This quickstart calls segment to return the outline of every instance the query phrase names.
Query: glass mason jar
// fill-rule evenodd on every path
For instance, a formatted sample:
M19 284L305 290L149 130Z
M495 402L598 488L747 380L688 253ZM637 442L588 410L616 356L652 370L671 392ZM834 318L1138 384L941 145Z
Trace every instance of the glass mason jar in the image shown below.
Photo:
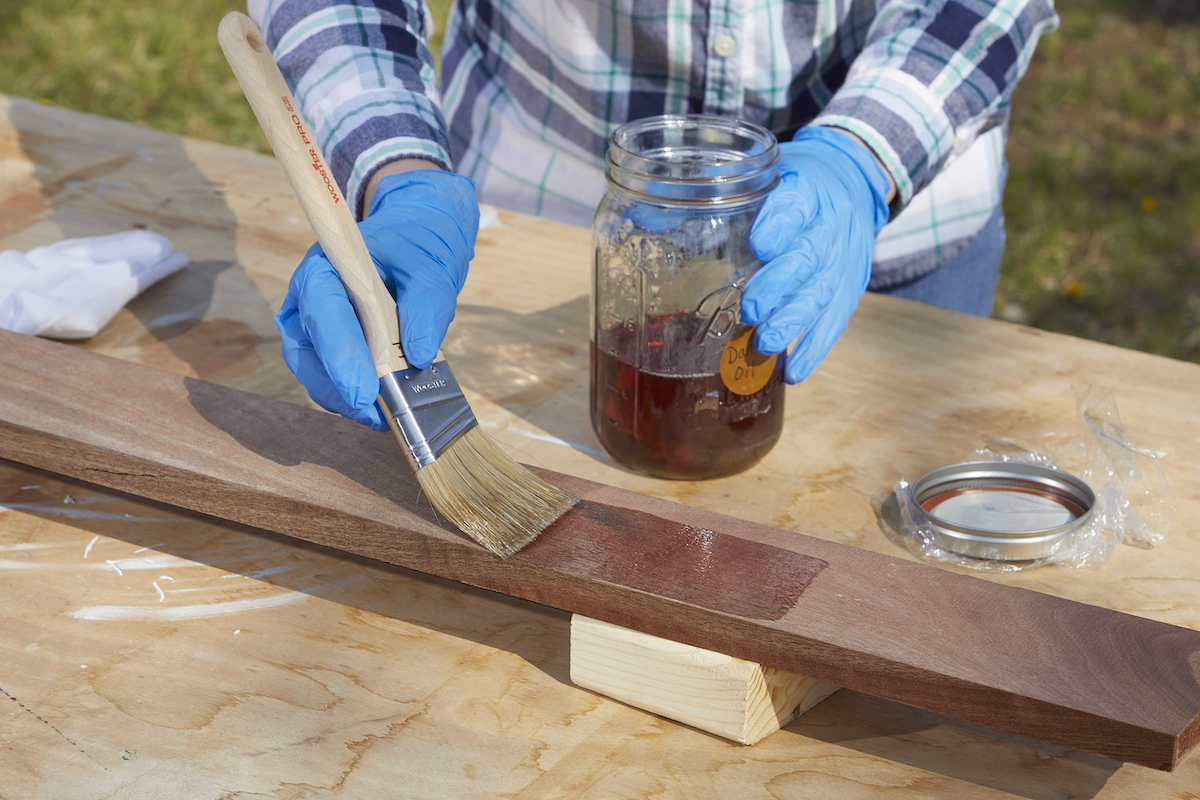
M594 255L591 318L591 418L599 438L614 460L637 471L668 479L703 479L731 475L751 467L771 450L783 430L783 358L761 356L750 344L752 328L740 320L740 298L746 282L761 265L749 249L749 231L767 194L777 183L778 148L774 136L761 126L718 117L688 115L645 118L622 125L608 139L608 190L593 220Z

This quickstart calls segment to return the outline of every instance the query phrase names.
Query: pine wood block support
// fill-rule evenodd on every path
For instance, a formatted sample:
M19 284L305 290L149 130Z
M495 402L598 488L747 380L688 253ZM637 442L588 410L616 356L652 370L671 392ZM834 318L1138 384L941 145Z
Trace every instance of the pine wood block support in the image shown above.
M509 595L993 728L1160 769L1172 769L1200 740L1200 632L802 535L546 470L538 473L580 498L580 504L513 557L503 560L438 520L390 437L332 415L55 343L0 331L0 458Z
M748 746L774 733L838 690L837 686L713 651L702 649L575 614L571 619L570 676L574 684L653 713Z

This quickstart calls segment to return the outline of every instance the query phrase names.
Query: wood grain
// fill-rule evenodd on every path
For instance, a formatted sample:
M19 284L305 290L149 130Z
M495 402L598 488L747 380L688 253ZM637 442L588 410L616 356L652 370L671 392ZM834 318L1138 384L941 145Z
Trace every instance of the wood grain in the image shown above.
M0 333L0 455L20 463L536 602L1003 730L1159 769L1172 769L1196 744L1200 729L1200 632L965 576L555 473L542 474L588 503L610 507L577 526L567 518L516 559L501 560L438 521L421 497L409 470L397 461L390 438L326 414L30 337ZM641 533L667 550L678 545L681 527L739 540L759 553L790 552L810 567L828 564L802 578L762 575L796 589L796 601L776 619L687 595L628 585L637 565L598 576L579 566L627 558L611 545L621 526L625 508ZM688 557L680 582L699 582L700 592L720 592L731 564Z
M570 676L574 684L742 744L753 744L774 733L837 691L839 687L723 654L686 645L574 614L571 620Z

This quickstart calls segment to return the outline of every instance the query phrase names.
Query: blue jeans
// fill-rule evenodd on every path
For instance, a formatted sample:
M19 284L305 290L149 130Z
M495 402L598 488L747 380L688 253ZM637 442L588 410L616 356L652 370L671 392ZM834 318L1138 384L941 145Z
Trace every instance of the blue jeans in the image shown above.
M907 283L879 290L880 294L902 297L939 307L983 317L991 316L1005 243L1004 217L1001 209L996 210L973 243L957 257L929 274Z

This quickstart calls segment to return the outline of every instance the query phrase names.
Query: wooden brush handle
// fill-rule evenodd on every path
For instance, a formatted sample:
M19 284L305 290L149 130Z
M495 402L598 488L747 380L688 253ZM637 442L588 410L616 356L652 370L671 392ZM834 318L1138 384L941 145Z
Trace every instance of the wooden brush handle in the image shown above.
M230 11L222 20L217 31L219 43L314 232L345 286L359 320L379 377L409 367L402 354L395 303L375 269L353 213L334 181L312 133L256 24L244 14Z

